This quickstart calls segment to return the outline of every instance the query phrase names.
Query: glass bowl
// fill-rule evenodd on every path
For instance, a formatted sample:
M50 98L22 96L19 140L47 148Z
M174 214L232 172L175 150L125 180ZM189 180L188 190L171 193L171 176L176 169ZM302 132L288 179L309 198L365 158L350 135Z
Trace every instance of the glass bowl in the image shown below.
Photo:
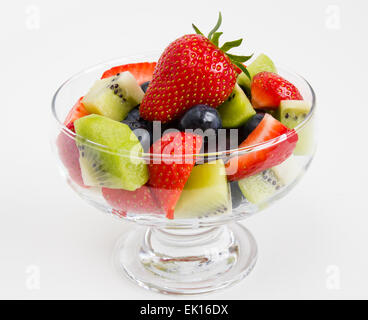
M142 287L163 293L180 294L195 294L209 292L230 286L245 277L254 267L257 257L257 247L255 239L249 231L237 222L262 210L287 194L303 176L312 160L316 143L314 126L316 105L314 91L308 82L300 76L278 66L278 73L296 86L304 98L311 106L311 110L304 120L294 129L293 134L298 135L300 144L303 139L303 150L296 152L282 164L259 173L243 183L243 188L250 191L251 201L241 197L237 182L225 182L227 193L226 206L209 212L204 212L202 207L199 215L198 203L184 205L187 214L168 220L165 215L152 212L126 212L115 208L106 201L100 187L85 187L78 167L80 154L86 149L96 150L101 153L113 153L108 147L86 140L81 141L77 135L63 125L65 117L76 102L108 68L124 64L158 60L158 52L116 59L85 70L75 75L65 82L56 92L52 102L52 111L55 121L53 140L53 146L58 157L61 173L74 191L82 198L98 209L122 221L134 223L118 242L114 252L114 260L118 269L136 283ZM284 135L257 145L211 153L190 155L197 163L206 158L208 162L222 161L226 163L229 159L246 154L252 156L258 152L275 148L287 142L288 137ZM147 153L135 155L121 153L116 155L127 161L135 161L149 163L154 155ZM195 192L202 192L208 201L217 202L216 188L207 182Z

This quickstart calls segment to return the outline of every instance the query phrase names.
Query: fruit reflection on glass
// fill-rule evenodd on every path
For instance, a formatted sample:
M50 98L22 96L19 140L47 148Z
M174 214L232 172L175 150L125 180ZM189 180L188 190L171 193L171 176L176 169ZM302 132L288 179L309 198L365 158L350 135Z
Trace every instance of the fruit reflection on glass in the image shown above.
M128 229L116 246L115 259L118 268L141 286L161 292L190 294L207 292L226 287L243 278L253 269L257 255L256 243L249 231L235 222L261 210L287 193L303 175L311 161L315 150L314 124L315 98L312 88L302 77L275 66L271 59L261 53L247 66L243 65L253 57L230 55L229 50L240 45L242 41L238 40L219 45L221 16L218 23L206 38L195 26L196 34L185 35L170 44L162 54L139 55L120 59L83 71L66 82L57 92L53 101L53 113L58 123L55 144L64 174L71 187L83 198L99 209L120 219L138 223Z

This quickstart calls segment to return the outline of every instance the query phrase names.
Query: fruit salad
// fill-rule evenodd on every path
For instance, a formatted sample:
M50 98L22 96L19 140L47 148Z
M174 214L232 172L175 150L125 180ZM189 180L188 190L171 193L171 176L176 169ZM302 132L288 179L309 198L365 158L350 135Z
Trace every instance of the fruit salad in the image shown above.
M61 160L71 180L81 188L97 190L113 213L121 217L151 215L169 219L196 219L228 214L245 205L262 206L296 180L301 170L299 158L313 153L313 141L308 130L295 130L311 113L311 103L304 99L296 85L279 75L275 63L266 55L236 55L228 52L241 45L242 39L220 44L221 13L218 22L206 37L194 24L195 33L184 35L169 44L157 61L145 61L117 66L105 71L74 105L65 119L64 130L73 135L73 139L63 131L57 138L57 146Z

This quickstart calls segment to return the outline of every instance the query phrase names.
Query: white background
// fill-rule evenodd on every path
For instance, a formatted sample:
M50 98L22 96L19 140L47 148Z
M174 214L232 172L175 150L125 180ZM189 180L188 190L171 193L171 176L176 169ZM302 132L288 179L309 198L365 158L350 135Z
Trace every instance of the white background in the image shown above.
M160 299L166 297L141 289L119 275L111 264L111 253L116 240L129 226L100 213L78 198L60 177L50 146L50 129L54 125L50 110L50 101L55 90L69 76L86 67L108 59L144 51L161 50L176 38L191 31L192 21L205 31L214 25L219 9L224 14L224 41L244 37L246 43L238 53L266 52L278 63L288 66L306 77L316 90L319 110L319 149L310 170L298 186L284 199L264 212L243 222L255 235L259 246L259 259L255 269L248 278L230 289L199 298L220 299L299 298L368 298L368 263L367 250L368 238L367 101L367 60L368 2L363 0L279 1L200 1L196 0L168 1L121 0L87 1L65 0L52 1L30 0L0 1L0 132L1 136L0 207L0 298L63 298ZM40 287L32 287L29 276L40 275Z

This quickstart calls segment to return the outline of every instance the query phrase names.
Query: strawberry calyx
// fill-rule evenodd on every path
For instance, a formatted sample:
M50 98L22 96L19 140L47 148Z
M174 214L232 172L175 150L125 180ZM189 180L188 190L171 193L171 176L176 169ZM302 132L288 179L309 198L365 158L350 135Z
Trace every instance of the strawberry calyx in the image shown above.
M220 48L219 40L223 32L217 32L221 26L222 22L222 15L219 11L219 17L217 22L214 28L208 33L207 39L213 43L217 47L231 60L231 62L247 75L248 78L251 79L249 72L243 64L245 62L252 58L253 54L248 56L243 56L235 55L228 53L228 51L241 45L244 39L233 40L235 41L231 41L224 43ZM204 34L193 24L191 25L197 34L204 36Z

